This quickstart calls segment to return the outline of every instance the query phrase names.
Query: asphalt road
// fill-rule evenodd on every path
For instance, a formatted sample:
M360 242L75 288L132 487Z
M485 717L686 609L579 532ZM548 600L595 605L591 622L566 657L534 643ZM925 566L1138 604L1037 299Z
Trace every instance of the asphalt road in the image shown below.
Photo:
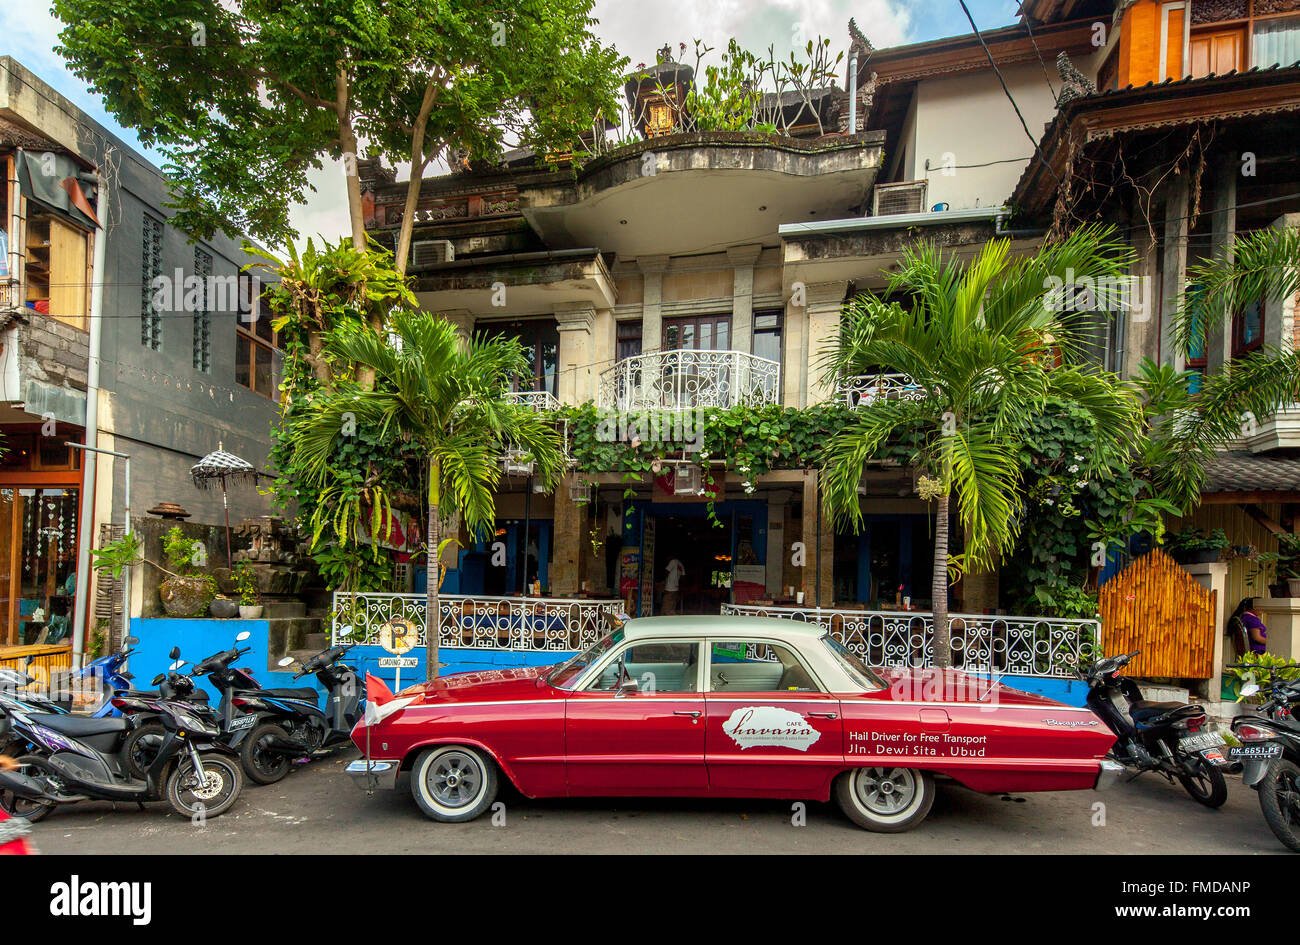
M1005 796L978 795L950 784L941 786L929 819L915 831L896 835L873 834L851 825L834 804L808 802L804 826L794 826L791 802L746 800L636 799L529 800L508 789L502 796L506 824L495 827L489 817L461 826L430 822L418 811L403 778L398 791L365 796L341 770L357 754L352 750L299 769L278 785L246 788L235 809L198 827L160 803L145 806L86 803L57 810L34 828L33 839L41 852L53 854L191 853L202 854L281 853L879 853L1073 853L1100 854L1286 853L1264 823L1255 793L1230 775L1228 803L1215 812L1200 807L1180 788L1150 774L1106 792L1070 792ZM1105 825L1094 825L1094 803L1104 802Z

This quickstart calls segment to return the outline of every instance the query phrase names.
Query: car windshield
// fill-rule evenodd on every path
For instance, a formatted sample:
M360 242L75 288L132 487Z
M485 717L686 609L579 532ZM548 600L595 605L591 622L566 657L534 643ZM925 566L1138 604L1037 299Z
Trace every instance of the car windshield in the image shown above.
M571 688L583 671L606 653L623 639L623 630L616 630L603 637L587 649L576 654L567 661L556 667L547 677L547 682L552 686L565 689Z
M827 634L820 639L834 655L839 663L853 680L867 689L876 690L885 688L885 683L860 657L833 636Z

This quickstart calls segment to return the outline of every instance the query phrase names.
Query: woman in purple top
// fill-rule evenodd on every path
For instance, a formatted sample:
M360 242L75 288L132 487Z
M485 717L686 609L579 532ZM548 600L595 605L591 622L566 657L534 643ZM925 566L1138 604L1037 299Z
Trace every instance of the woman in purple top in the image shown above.
M1262 654L1267 650L1267 628L1261 619L1253 610L1254 598L1245 598L1238 605L1232 617L1239 620L1244 628L1246 634L1249 653Z

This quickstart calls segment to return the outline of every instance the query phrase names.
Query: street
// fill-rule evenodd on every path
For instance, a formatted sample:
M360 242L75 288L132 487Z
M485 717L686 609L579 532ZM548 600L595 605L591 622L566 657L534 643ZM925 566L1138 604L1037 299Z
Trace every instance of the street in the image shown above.
M792 803L772 800L586 799L532 801L507 788L502 794L506 824L493 827L491 814L465 825L436 824L419 813L403 778L398 791L365 796L341 770L357 753L350 750L298 770L278 785L247 787L233 811L200 828L178 816L163 803L145 806L86 803L57 810L33 829L33 840L47 854L196 853L369 853L944 853L977 854L1034 853L1134 854L1285 853L1262 819L1255 793L1230 776L1228 802L1216 812L1200 807L1179 787L1149 775L1104 793L1072 792L1002 796L979 795L947 783L941 786L930 818L914 832L895 835L869 833L852 825L833 804L807 803L806 826L794 827ZM1105 803L1105 826L1094 826L1094 803Z

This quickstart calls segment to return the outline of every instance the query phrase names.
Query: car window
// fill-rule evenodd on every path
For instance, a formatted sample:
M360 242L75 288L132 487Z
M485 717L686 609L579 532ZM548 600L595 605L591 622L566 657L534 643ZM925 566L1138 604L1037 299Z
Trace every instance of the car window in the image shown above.
M796 692L819 691L819 687L791 650L783 645L761 641L732 640L711 643L710 687L713 692Z
M547 677L547 682L552 686L565 689L571 688L585 669L601 658L614 646L623 641L623 630L617 630L606 635L586 649L576 654L567 661L554 668Z
M599 676L586 687L590 691L616 691L621 681L629 679L636 681L640 690L645 694L666 693L693 693L698 691L698 657L701 646L695 642L671 642L667 643L646 643L629 645L601 670Z
M875 672L863 662L859 656L834 637L828 634L821 638L822 643L827 646L837 661L850 677L865 689L872 690L877 690L885 688L885 684Z

